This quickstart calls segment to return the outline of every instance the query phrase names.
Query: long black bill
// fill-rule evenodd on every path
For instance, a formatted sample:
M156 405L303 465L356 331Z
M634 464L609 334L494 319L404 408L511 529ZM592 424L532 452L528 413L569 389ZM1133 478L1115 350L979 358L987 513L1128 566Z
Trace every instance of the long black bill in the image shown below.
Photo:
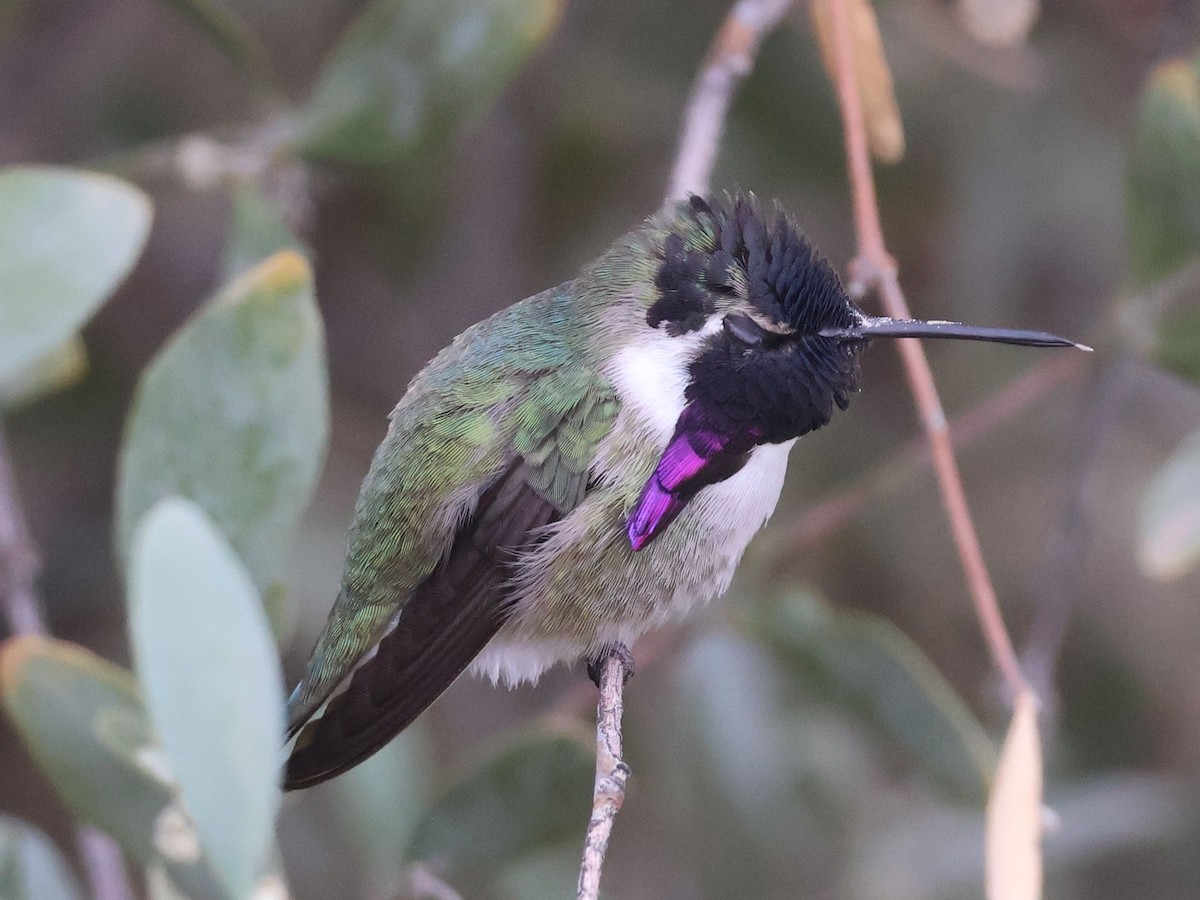
M899 338L957 339L984 341L1036 347L1073 347L1087 351L1093 350L1089 346L1044 332L968 325L953 322L894 319L883 317L864 316L859 324L846 328L826 328L819 332L823 337L868 339L878 337Z

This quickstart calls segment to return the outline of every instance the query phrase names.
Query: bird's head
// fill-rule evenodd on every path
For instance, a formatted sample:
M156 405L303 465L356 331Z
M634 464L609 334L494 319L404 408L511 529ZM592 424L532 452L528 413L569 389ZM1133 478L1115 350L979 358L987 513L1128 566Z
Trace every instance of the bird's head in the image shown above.
M827 424L835 407L846 409L859 381L858 357L871 339L886 337L958 338L1040 346L1068 346L1074 343L1043 333L867 316L852 303L834 269L784 213L777 211L769 220L752 196L704 200L694 196L676 208L661 246L660 261L655 278L656 298L646 312L646 325L691 344L685 395L688 406L702 410L708 426L724 433L752 436L754 443L784 442Z
M777 212L770 223L752 197L706 200L693 196L668 215L656 261L653 300L645 311L645 325L652 329L652 365L634 353L621 373L639 389L633 395L666 403L643 403L643 408L663 408L673 427L657 464L628 517L627 530L633 550L640 550L673 521L697 492L740 471L757 445L786 442L828 423L835 406L844 410L858 385L859 357L870 340L879 337L957 338L1041 346L1070 346L1074 343L1043 333L867 316L852 303L834 270L784 214ZM661 388L646 373L663 375L683 393Z

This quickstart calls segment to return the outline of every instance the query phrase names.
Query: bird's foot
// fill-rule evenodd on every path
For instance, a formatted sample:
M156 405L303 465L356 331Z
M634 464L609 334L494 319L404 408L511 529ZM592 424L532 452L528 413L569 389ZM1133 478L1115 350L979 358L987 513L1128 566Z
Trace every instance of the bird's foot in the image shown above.
M615 658L621 663L623 674L623 683L627 682L633 675L635 671L635 661L631 652L625 644L620 642L614 642L604 646L587 665L587 673L598 689L600 688L603 668L604 663L610 658Z

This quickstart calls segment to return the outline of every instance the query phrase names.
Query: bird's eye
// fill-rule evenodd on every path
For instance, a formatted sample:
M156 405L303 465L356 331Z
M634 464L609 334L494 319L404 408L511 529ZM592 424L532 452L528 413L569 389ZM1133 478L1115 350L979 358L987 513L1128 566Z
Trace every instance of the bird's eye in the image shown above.
M738 314L729 314L723 320L724 331L745 345L753 347L762 345L765 335L764 330L752 319L747 316Z

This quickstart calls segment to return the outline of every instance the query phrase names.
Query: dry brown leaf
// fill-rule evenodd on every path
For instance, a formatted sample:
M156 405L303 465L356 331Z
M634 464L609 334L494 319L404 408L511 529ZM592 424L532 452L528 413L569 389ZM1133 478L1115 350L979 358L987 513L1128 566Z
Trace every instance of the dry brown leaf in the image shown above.
M1038 900L1042 895L1042 758L1037 719L1037 699L1027 686L1017 695L1014 714L1000 756L986 811L985 857L988 900Z
M903 157L905 149L904 131L895 97L892 77L884 51L876 17L869 0L812 0L810 7L814 30L826 70L832 81L836 82L837 53L832 20L831 3L844 3L850 23L854 49L855 69L866 125L869 148L873 156L881 162L896 163Z

